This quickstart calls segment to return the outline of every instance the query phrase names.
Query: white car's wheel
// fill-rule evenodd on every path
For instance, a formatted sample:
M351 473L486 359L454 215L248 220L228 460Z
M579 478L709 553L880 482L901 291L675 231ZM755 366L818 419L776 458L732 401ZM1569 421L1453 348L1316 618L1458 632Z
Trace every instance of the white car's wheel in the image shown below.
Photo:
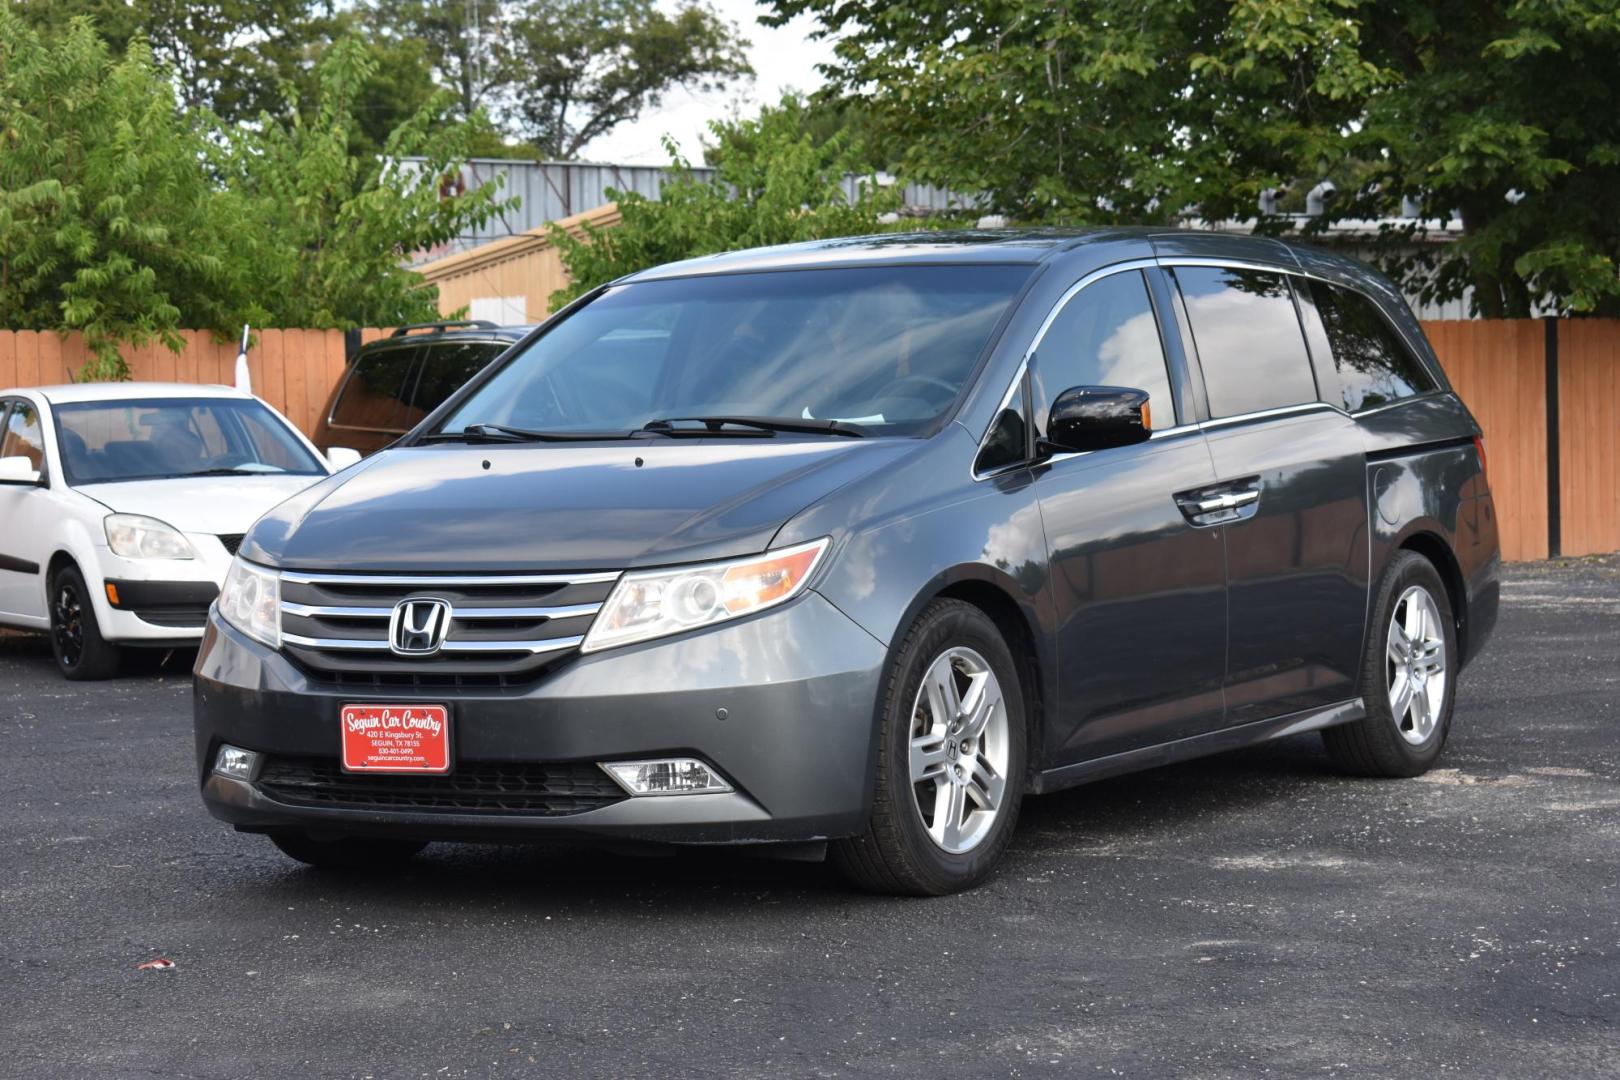
M121 650L102 636L88 587L79 569L70 564L56 571L49 582L49 604L52 648L59 669L66 678L74 680L100 680L116 675L120 665Z

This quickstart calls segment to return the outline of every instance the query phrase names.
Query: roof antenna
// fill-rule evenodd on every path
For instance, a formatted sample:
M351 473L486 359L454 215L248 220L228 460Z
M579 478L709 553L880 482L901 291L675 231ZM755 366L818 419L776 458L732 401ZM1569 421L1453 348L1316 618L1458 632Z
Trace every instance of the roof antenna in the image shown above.
M235 389L248 393L252 393L250 373L247 354L250 334L250 325L245 323L243 327L238 354L235 367Z

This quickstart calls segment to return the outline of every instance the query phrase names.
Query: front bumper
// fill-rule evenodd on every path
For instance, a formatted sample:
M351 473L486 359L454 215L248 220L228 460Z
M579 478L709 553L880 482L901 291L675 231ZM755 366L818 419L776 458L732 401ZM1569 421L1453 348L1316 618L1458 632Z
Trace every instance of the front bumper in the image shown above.
M869 812L876 739L876 706L885 653L883 646L813 591L779 610L676 638L576 657L521 688L362 689L325 683L211 616L196 667L194 711L201 794L212 814L249 832L298 827L322 836L375 835L498 841L578 836L675 843L734 843L814 840L859 832ZM279 759L335 763L340 751L339 710L344 703L447 703L451 712L453 756L458 767L488 773L494 766L569 765L588 774L598 761L684 756L703 758L736 788L732 793L623 798L579 812L536 813L381 803L362 806L307 805L261 779L233 780L210 771L221 742Z

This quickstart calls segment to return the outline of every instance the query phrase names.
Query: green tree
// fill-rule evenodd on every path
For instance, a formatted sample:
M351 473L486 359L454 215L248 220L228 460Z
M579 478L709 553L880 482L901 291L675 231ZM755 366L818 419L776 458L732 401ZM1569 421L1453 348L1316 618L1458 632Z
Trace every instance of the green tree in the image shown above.
M479 113L468 123L451 123L452 99L448 93L439 93L386 136L380 158L359 158L351 152L359 122L355 110L377 67L367 44L352 36L339 41L322 62L316 99L306 107L291 110L284 121L264 115L256 126L240 126L225 133L225 147L212 160L231 208L233 254L247 279L260 322L279 326L346 327L389 325L437 318L436 292L406 265L410 254L442 244L484 222L501 208L493 183L463 193L442 180L457 175L483 122Z
M831 88L865 105L915 178L992 195L997 209L1023 219L1079 223L1252 217L1261 190L1336 175L1355 180L1312 229L1339 218L1393 216L1403 197L1417 197L1434 220L1460 210L1466 235L1425 261L1400 265L1409 286L1433 298L1453 298L1469 287L1485 315L1526 315L1537 300L1580 312L1620 313L1620 9L1613 0L1430 0L1183 0L1149 4L1112 0L1078 4L1007 0L985 6L887 0L771 0L778 20L811 11L837 41Z
M135 40L144 38L155 61L173 75L182 108L194 110L205 106L227 121L251 119L263 111L277 112L283 104L282 84L296 80L307 72L308 51L332 34L332 0L9 0L15 12L38 30L59 35L76 17L91 17L114 55L122 55Z
M553 310L596 286L661 263L740 248L879 232L894 227L887 215L898 208L899 192L868 180L858 183L852 200L845 191L845 176L862 161L862 150L841 130L819 139L805 128L806 112L803 102L789 95L780 106L763 109L757 119L710 125L719 150L716 174L710 181L696 179L674 145L668 143L674 175L655 202L635 193L608 192L618 203L622 221L609 228L586 227L578 237L553 224L549 233L571 278L571 285L550 297Z
M456 94L461 117L483 108L503 134L527 144L527 154L540 158L573 158L591 140L657 106L671 89L714 90L750 73L739 31L698 0L685 0L671 12L651 0L370 0L364 19L381 39L423 43L433 75ZM509 153L507 147L486 142L483 149Z
M119 342L143 344L156 336L177 350L181 326L223 327L231 321L244 293L243 282L227 256L227 219L201 167L206 145L178 113L173 84L138 37L116 64L87 19L77 19L46 39L0 8L0 327L82 330L95 357L86 373L94 378L128 375L118 350Z
M735 78L752 74L738 32L706 6L689 0L668 15L651 0L530 0L515 21L511 113L517 132L543 156L572 160L591 141L660 104L664 95L675 87L713 92Z

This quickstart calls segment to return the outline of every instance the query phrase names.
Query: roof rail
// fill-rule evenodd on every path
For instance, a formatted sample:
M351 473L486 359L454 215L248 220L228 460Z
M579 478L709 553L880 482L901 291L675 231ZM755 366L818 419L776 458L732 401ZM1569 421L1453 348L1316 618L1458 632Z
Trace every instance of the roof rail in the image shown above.
M498 324L487 320L452 320L403 326L394 330L389 337L394 338L405 336L412 331L427 330L440 330L461 327L469 327L481 329L493 329L498 328Z

